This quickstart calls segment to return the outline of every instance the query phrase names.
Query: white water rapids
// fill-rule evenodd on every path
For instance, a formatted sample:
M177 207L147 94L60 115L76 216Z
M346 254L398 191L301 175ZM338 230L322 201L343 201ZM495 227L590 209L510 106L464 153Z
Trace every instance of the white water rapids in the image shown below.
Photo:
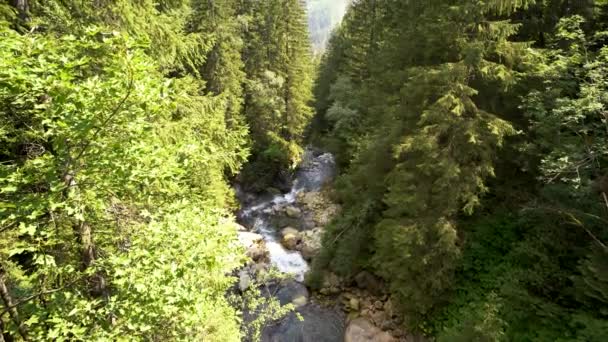
M243 208L240 215L241 219L245 221L248 229L263 236L268 250L271 263L281 272L291 274L299 281L303 281L305 273L309 270L308 264L299 252L286 250L280 243L279 230L285 227L275 227L270 223L272 216L289 206L294 206L299 193L318 190L335 175L335 162L332 154L326 153L315 155L313 151L307 150L296 174L291 191L285 194L277 195L268 200L257 202Z

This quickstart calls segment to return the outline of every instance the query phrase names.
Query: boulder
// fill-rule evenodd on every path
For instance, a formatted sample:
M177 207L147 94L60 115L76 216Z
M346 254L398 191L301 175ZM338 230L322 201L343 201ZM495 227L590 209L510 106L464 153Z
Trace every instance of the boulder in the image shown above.
M287 216L291 218L298 218L302 215L302 211L298 208L294 206L289 206L284 209Z
M247 256L257 263L270 261L269 260L269 253L267 249L266 244L264 240L261 240L249 248L248 248L246 252L246 256Z
M314 248L308 245L304 244L301 248L301 250L300 251L303 258L308 261L312 260L312 259L318 255L319 251L319 249Z
M297 197L298 202L307 209L313 213L313 219L317 226L325 226L338 214L341 208L338 204L333 203L326 192L307 192Z
M354 297L350 299L349 304L350 309L352 309L354 311L358 311L360 306L360 303L358 299Z
M262 262L268 260L268 251L266 247L266 244L263 238L260 234L249 232L238 232L238 239L242 246L246 248L246 255L250 258L256 262Z
M299 308L297 312L289 314L281 320L265 327L262 333L261 342L344 342L344 319L341 314L332 310L310 304ZM298 313L303 319L302 321L298 317Z
M321 239L322 239L323 230L320 228L315 228L302 234L302 241L300 250L302 255L306 260L310 260L316 256L320 252L322 245Z
M300 307L306 305L309 297L309 293L306 287L302 284L295 281L290 281L280 284L275 296L279 301L281 305L293 304L296 307Z
M296 308L301 307L307 304L308 300L308 298L303 296L301 296L294 298L292 301L292 303Z
M290 227L285 227L281 232L281 242L284 247L290 250L296 250L298 247L298 245L301 241L301 236L299 232L299 231L294 228Z
M239 231L238 234L238 239L241 244L242 245L247 249L249 248L258 242L263 240L263 236L262 235L246 231Z
M378 300L374 302L374 307L378 310L379 310L383 309L384 305L381 301Z
M387 315L392 318L395 314L395 312L392 299L390 297L384 304L383 308L386 313L387 311Z
M321 226L325 226L331 222L333 218L337 216L341 210L340 206L336 204L327 204L322 207L314 212L314 219L317 225Z
M304 192L299 194L298 195L297 200L305 206L311 209L315 209L318 197L320 196L320 192Z
M357 318L350 322L347 328L345 333L344 342L396 342L396 339L389 334L383 331L364 318Z
M281 234L283 237L287 235L299 235L300 233L298 230L292 227L286 227L281 230Z
M375 325L380 327L384 326L386 322L392 322L392 320L385 315L387 314L383 311L375 311L370 314L371 318L371 320Z

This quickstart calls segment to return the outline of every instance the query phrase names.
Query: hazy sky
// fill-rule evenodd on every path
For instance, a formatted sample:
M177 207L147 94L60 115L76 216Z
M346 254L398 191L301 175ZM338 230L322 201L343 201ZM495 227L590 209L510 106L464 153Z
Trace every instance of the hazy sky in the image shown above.
M307 0L309 19L309 26L314 50L318 52L323 50L331 34L331 32L340 22L346 10L347 4L350 0Z

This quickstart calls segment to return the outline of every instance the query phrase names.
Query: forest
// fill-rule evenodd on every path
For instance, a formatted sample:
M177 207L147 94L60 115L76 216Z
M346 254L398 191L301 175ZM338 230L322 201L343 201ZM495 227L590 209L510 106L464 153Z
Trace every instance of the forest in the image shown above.
M605 342L608 336L608 0L357 0L337 2L314 0L0 0L0 341L266 341L270 342L513 341ZM321 189L303 191L294 180L325 162L335 162L336 176ZM293 282L273 255L284 244L279 253L302 261L306 279ZM255 209L264 215L284 215L269 228L242 219ZM320 329L313 313L330 311L338 323L329 330ZM299 289L295 299L284 301L285 284ZM241 238L252 234L264 240L244 246ZM317 247L306 245L313 234L321 234ZM310 213L314 218L310 231L303 227ZM318 220L316 215L330 208L331 213Z

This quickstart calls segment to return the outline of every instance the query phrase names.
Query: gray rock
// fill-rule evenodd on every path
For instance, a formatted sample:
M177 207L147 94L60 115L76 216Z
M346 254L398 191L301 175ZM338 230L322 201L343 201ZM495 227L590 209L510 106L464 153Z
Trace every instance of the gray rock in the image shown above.
M285 248L289 249L290 250L296 250L301 240L301 236L299 232L299 231L294 228L290 227L285 227L281 232L282 237L281 242Z
M289 281L283 284L280 284L275 296L279 301L282 306L290 303L295 305L296 307L303 306L298 304L306 304L309 297L309 293L306 287L302 284L295 281Z
M239 242L246 248L246 255L250 258L256 262L262 262L268 260L268 251L266 247L266 244L261 235L255 233L249 232L239 232L238 235Z
M376 295L380 295L384 289L384 285L381 279L366 271L362 271L355 276L355 281L358 288L365 289Z
M289 206L285 208L285 212L288 217L293 218L298 218L302 215L302 211L298 208L294 206Z
M239 231L238 233L238 237L239 241L245 248L249 248L255 244L256 243L263 240L263 236L259 234L254 233L245 231Z
M313 305L307 305L298 309L297 312L304 320L300 320L294 312L290 314L282 320L266 327L262 333L262 342L344 342L344 319L340 313Z
M350 323L346 329L344 340L344 342L393 342L397 340L391 336L391 335L383 331L364 318L357 318L350 322Z
M303 296L299 296L292 301L292 304L297 308L301 307L307 304L308 300L308 298Z
M324 277L323 287L330 288L335 287L339 287L341 283L341 280L336 274L332 273L326 273Z
M316 256L320 251L322 247L322 238L323 230L317 227L309 231L306 231L301 234L302 240L300 251L305 259L310 260Z
M360 303L358 299L353 297L354 298L351 298L349 302L349 306L352 310L357 311L358 311L360 307Z

